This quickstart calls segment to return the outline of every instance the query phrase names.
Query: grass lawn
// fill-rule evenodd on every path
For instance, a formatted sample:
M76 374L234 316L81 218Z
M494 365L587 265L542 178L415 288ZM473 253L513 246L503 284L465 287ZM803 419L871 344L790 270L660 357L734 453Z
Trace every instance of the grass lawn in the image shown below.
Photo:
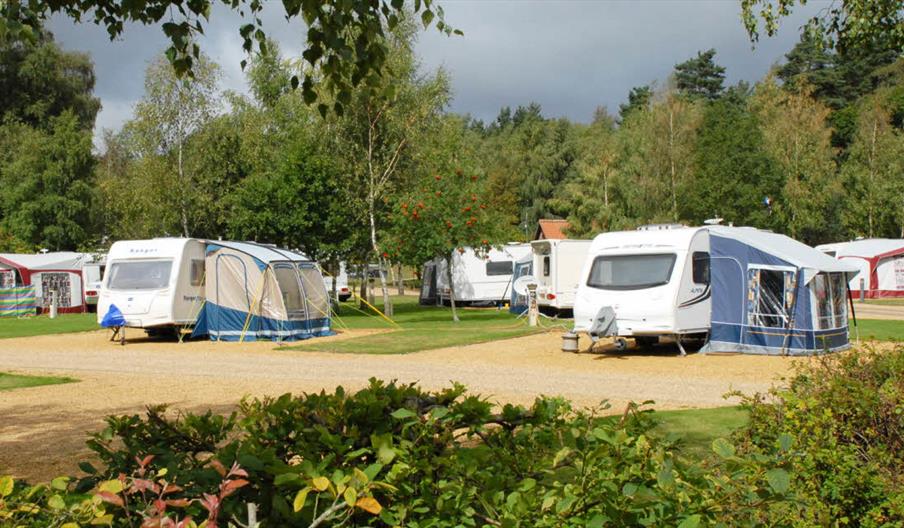
M904 321L900 320L858 319L857 323L859 331L860 338L866 340L895 341L899 341L904 340ZM856 336L857 332L851 321L850 332L852 341Z
M904 298L889 298L887 299L866 299L862 302L865 304L881 305L904 306ZM861 303L857 300L857 292L854 292L855 298L855 305Z
M0 391L39 386L75 382L74 378L63 377L27 376L0 372Z
M710 456L712 440L721 437L727 437L736 429L745 425L748 419L747 411L737 406L705 409L676 410L668 411L657 411L652 415L660 422L654 430L654 434L673 435L681 440L681 449L685 455L697 458Z
M353 309L355 303L343 303L338 321L334 321L334 328L340 330L344 328L357 329L392 329L389 333L361 337L340 341L318 343L316 339L292 348L302 350L348 353L387 354L400 354L445 347L466 345L528 335L543 330L528 327L524 319L517 319L505 309L497 310L493 308L469 309L459 309L460 323L452 323L451 308L419 306L417 296L393 297L395 315L393 319L401 328L395 328L378 316L358 312Z
M90 313L82 313L78 314L61 314L54 320L45 315L21 318L6 318L0 319L0 338L27 337L41 335L78 332L90 331L99 329L96 319L96 314Z

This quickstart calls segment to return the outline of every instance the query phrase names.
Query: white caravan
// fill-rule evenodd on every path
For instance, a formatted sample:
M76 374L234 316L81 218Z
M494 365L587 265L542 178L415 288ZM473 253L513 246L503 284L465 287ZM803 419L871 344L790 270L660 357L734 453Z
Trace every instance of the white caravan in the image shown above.
M653 343L662 335L704 334L709 330L711 303L709 297L709 237L705 228L679 228L651 226L634 231L612 232L598 235L591 244L582 270L574 307L575 331L592 332L601 307L611 307L617 320L617 335L633 337L640 343Z
M580 280L580 274L586 260L587 253L593 241L587 240L555 239L531 241L533 256L533 275L537 281L537 303L541 308L545 307L558 312L572 311Z
M126 321L126 326L148 329L162 329L166 327L194 325L204 301L205 267L205 241L188 238L156 238L148 240L119 241L112 245L106 259L106 267L98 302L97 316L100 323L113 304L118 308Z
M531 254L531 245L525 244L507 244L499 249L493 248L483 255L479 255L471 248L465 248L463 253L456 250L452 253L455 302L463 304L503 304L509 302L511 295L511 283L515 262ZM436 291L440 301L447 304L452 294L448 282L446 259L438 259L435 263Z
M848 347L847 278L857 272L854 266L833 259L813 248L785 236L752 228L719 226L697 227L650 226L641 230L600 234L593 240L583 269L574 311L576 331L585 331L595 339L602 336L615 336L618 348L626 347L625 337L633 337L641 344L653 342L663 335L676 339L680 349L683 337L709 338L704 350L741 352L759 354L809 354Z

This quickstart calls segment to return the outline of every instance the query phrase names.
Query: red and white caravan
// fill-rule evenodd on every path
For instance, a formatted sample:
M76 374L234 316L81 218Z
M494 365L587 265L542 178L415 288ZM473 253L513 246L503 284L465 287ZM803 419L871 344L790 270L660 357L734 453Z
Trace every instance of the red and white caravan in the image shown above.
M857 266L860 271L849 281L849 289L856 298L859 294L862 278L866 298L904 297L904 239L863 239L852 241L820 245L815 248L831 256Z

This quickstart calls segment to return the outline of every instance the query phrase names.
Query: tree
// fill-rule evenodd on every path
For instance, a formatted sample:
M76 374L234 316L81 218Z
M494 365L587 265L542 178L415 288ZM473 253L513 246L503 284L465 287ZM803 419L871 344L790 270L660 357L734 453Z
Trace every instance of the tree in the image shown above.
M33 249L75 250L90 242L93 234L94 219L92 212L95 200L91 179L95 161L92 155L92 140L90 132L83 130L79 118L71 111L64 111L61 115L50 118L42 130L23 123L13 122L0 125L0 230L19 242L20 248L23 243Z
M823 9L808 21L805 30L832 47L843 51L852 48L904 49L904 12L901 8L900 0L842 0ZM807 0L741 0L742 20L750 38L754 42L758 41L761 19L767 36L774 36L778 30L780 20L789 15L798 4L804 5Z
M356 192L350 201L366 221L370 254L381 266L380 278L385 312L392 316L392 307L385 276L387 263L381 241L386 205L399 186L414 146L429 133L449 98L449 82L444 72L440 70L431 76L423 76L418 71L418 63L411 49L416 30L411 23L402 23L388 36L390 53L382 86L378 91L368 89L355 92L347 102L345 114L334 118L330 125L330 132L335 142L334 151L341 156L348 179L346 186Z
M385 255L416 265L438 257L445 259L448 282L452 290L451 297L453 321L459 321L455 304L453 251L463 251L468 246L480 254L505 241L506 223L499 209L495 207L489 180L478 173L474 166L476 161L467 131L457 118L447 118L428 153L429 161L425 166L435 170L425 171L396 202L392 215L394 232Z
M831 110L812 98L811 91L804 85L795 91L781 89L771 76L759 84L750 104L760 124L766 151L775 162L783 180L782 199L775 207L781 225L791 237L813 245L837 239L841 234L838 222L843 193L836 171L828 118Z
M370 88L381 89L385 81L382 77L392 52L386 36L406 18L406 8L417 15L425 28L435 24L436 28L447 35L462 33L445 24L442 8L432 0L417 0L408 8L405 2L394 0L324 0L316 1L282 0L286 20L301 19L306 25L302 57L310 69L307 75L291 77L292 86L301 85L305 100L311 103L317 100L315 85L333 98L333 108L340 111L348 101L353 90ZM153 0L138 2L123 2L115 0L11 0L0 2L0 39L32 38L39 30L41 23L52 15L60 14L78 22L87 18L105 27L113 41L135 23L159 26L171 42L166 55L177 75L197 75L196 67L204 65L196 36L204 33L204 27L214 15L214 0ZM259 0L222 0L218 5L240 15L244 22L238 30L245 52L251 52L256 44L259 51L266 52L268 41L260 15L267 3ZM328 108L325 102L320 102L321 111L326 112Z
M145 80L145 95L135 108L135 119L126 125L137 140L140 156L163 156L175 176L173 183L169 188L175 203L171 204L179 213L179 226L183 236L190 237L201 212L194 208L192 203L199 194L203 194L206 190L198 188L198 180L186 160L187 144L191 135L200 131L214 116L219 105L217 89L219 67L203 55L194 69L193 78L181 78L166 59L159 57L148 67Z
M725 68L716 64L714 58L716 52L714 48L703 52L698 52L697 56L675 66L675 78L678 91L683 94L690 97L700 97L712 100L718 99L723 90Z
M904 235L904 161L904 133L892 127L890 114L887 107L887 91L882 91L863 100L860 105L857 129L848 157L841 169L849 198L845 213L845 222L851 235L871 237L896 237Z
M725 97L706 106L697 138L695 157L696 173L692 182L687 185L681 205L682 217L695 223L700 223L709 217L720 216L737 224L765 228L776 227L777 221L765 203L766 198L778 201L783 184L772 159L765 150L763 134L755 115L750 111L745 100L735 97Z
M619 119L622 123L634 110L644 110L648 108L653 96L653 88L649 85L643 85L631 89L628 95L628 103L619 105Z
M620 139L621 177L625 185L624 195L625 207L633 218L638 222L678 221L685 218L681 197L686 187L692 185L696 161L694 154L702 111L700 102L680 97L673 92L666 92L646 111L632 113L622 125L619 132Z
M100 102L93 94L95 79L92 62L86 54L63 51L54 41L50 33L37 26L31 39L20 35L13 35L4 39L0 34L0 121L16 120L37 128L48 128L52 119L68 111L76 117L80 128L89 130L93 128L96 115L100 108Z

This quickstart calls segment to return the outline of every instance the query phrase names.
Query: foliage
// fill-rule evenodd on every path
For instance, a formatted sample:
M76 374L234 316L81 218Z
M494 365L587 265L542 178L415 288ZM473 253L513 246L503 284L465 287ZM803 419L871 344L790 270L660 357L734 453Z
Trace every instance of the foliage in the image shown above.
M695 466L676 453L672 443L650 433L656 422L643 406L629 405L620 417L602 416L609 406L577 411L560 398L538 398L530 408L508 405L498 408L459 385L432 393L415 386L371 380L367 387L353 394L338 388L335 392L243 400L238 414L223 418L209 414L166 417L160 408L150 408L146 419L138 416L109 417L107 429L95 435L90 444L102 462L102 468L81 464L90 476L79 482L73 492L97 490L90 504L113 516L115 526L136 526L141 520L169 518L170 526L186 518L207 518L207 526L244 519L244 504L256 503L262 526L394 526L420 527L489 526L538 527L700 525L762 526L781 524L798 509L789 494L787 467L797 454L785 449L772 456L744 457L723 437L712 442L713 465Z
M0 192L0 226L14 240L36 249L45 248L51 250L73 249L89 242L95 232L93 210L95 199L91 178L95 161L93 157L90 131L84 130L75 114L68 110L56 117L50 118L43 130L14 120L0 124Z
M841 50L857 47L870 48L904 49L904 13L898 0L843 0L822 10L808 22L805 30ZM777 33L781 18L788 16L796 5L804 5L807 0L741 0L742 11L741 17L750 38L754 41L758 40L760 20L762 20L766 34L772 36Z
M773 453L777 446L788 446L799 455L791 460L791 487L805 507L794 525L805 526L823 525L900 526L904 521L904 487L900 478L904 468L904 350L897 346L893 351L862 350L816 358L802 366L786 388L773 389L768 395L758 394L745 399L751 415L749 426L735 434L742 452L759 455Z
M38 26L32 37L4 38L0 35L0 123L7 121L17 121L35 128L48 128L53 119L68 111L75 115L79 130L89 130L93 128L96 115L100 108L100 101L92 94L95 82L95 77L91 60L86 54L64 51L55 43L51 34Z
M634 87L629 91L627 104L619 104L619 118L622 123L633 110L644 110L648 108L653 96L653 88L649 85Z
M321 91L333 97L333 108L341 113L356 88L376 92L387 88L382 76L389 66L392 53L387 37L410 13L418 17L425 28L432 25L445 34L462 34L445 23L442 8L432 0L417 0L409 7L399 0L326 0L314 2L295 0L283 0L282 5L287 20L298 19L306 25L302 57L309 69L308 74L291 76L292 88L301 85L304 101L312 103L318 99L317 85ZM27 1L13 0L0 3L0 40L32 39L39 33L41 24L52 15L60 14L77 21L87 19L106 28L111 40L115 40L133 23L159 26L170 41L166 56L178 76L196 76L203 61L197 39L212 16L227 16L213 11L215 4L240 16L243 20L238 32L245 51L256 49L265 55L269 43L261 18L266 3L258 0L193 0L188 2L165 0L123 3L116 0L31 0ZM330 109L323 100L319 106L324 114Z
M725 68L716 64L714 60L716 52L715 48L698 52L697 56L675 66L675 74L676 87L679 92L689 97L701 97L711 100L717 99L723 91L723 87Z

